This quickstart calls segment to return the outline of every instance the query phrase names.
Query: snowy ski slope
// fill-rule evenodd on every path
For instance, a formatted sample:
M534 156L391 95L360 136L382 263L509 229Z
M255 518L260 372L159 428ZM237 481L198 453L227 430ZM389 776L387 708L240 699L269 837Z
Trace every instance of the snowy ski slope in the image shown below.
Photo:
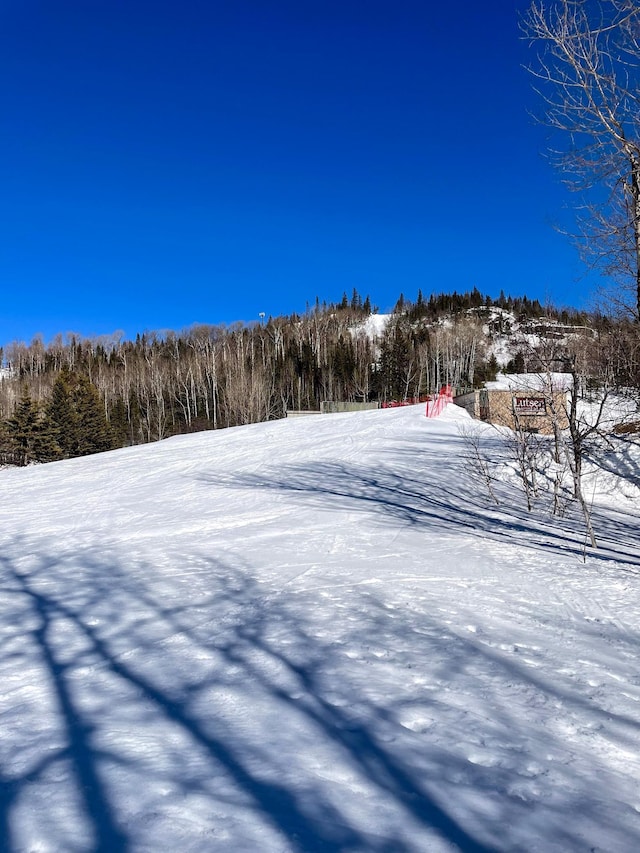
M198 434L96 456L25 469L1 470L0 721L0 850L10 853L209 853L314 853L320 851L422 853L510 851L632 853L640 849L640 561L633 463L624 488L610 474L602 478L602 504L596 493L596 527L603 537L601 552L584 560L580 523L527 512L515 482L505 476L496 508L472 481L458 424L483 431L455 407L428 421L422 407L314 417ZM503 452L495 434L485 438L497 458Z

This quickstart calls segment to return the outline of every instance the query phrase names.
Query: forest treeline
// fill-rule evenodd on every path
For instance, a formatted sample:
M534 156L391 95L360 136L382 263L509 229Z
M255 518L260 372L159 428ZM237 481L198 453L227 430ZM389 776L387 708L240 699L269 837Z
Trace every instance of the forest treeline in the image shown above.
M487 337L483 330L495 305L515 314L521 322L543 316L568 324L588 326L594 319L580 312L552 310L524 297L492 299L475 290L465 293L441 294L409 301L402 294L380 336L371 335L367 321L378 310L356 292L336 304L316 304L302 315L272 318L252 325L216 326L198 325L181 332L145 333L126 341L119 335L90 339L59 335L46 345L41 339L8 345L3 352L4 371L0 385L0 462L19 465L83 455L113 448L159 440L172 435L283 418L287 410L318 409L322 401L389 401L423 397L447 382L461 389L475 387L494 376L498 365L487 353ZM501 314L495 331L504 332Z

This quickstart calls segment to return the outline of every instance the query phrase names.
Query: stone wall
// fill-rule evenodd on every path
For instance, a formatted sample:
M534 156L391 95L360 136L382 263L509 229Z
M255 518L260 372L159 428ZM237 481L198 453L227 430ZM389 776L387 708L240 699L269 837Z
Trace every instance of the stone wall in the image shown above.
M352 412L366 410L374 410L379 408L379 402L347 402L323 401L321 404L321 410L323 414L332 413Z
M349 402L323 401L321 404L321 410L287 410L286 417L299 417L308 415L338 413L359 411L364 410L374 410L380 408L379 402Z
M454 403L463 408L473 417L477 419L480 417L479 410L479 391L475 391L454 397Z

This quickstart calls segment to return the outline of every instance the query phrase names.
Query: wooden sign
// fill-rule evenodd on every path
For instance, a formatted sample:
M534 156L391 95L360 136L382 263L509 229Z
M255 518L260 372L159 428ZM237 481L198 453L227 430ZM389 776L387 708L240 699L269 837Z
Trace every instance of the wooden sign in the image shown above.
M517 395L513 397L514 411L516 415L546 415L546 400L542 397L537 397L529 395Z

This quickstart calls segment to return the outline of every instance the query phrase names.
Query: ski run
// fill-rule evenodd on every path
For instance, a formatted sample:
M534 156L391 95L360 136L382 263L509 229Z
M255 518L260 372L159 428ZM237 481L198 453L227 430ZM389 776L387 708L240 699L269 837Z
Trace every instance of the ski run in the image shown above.
M512 853L634 853L640 849L640 538L638 526L640 447L631 443L586 482L601 547L589 550L578 514L555 519L543 502L529 514L499 434L450 405L438 419L425 419L423 405L397 409L299 418L180 437L81 459L2 471L0 643L0 849L8 853L314 853L321 851ZM496 464L497 506L474 476L463 434L475 430Z

